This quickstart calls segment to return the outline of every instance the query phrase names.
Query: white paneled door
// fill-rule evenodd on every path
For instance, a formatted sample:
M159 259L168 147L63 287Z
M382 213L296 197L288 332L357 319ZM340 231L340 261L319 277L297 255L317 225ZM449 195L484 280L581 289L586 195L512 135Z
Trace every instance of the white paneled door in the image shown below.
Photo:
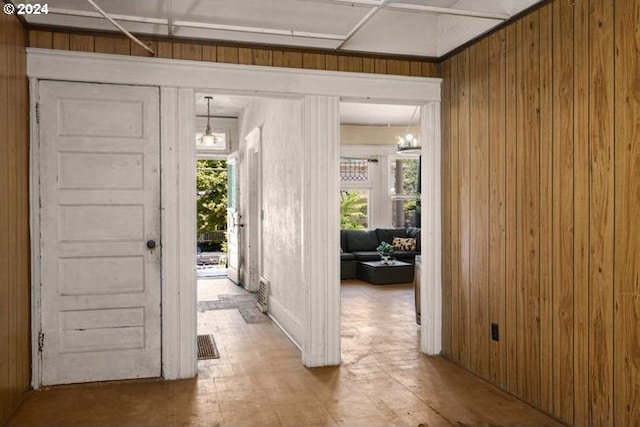
M41 232L41 349L43 385L149 377L161 376L160 303L160 223L159 88L43 81L39 90L40 210Z
M240 227L242 227L238 206L238 200L237 163L238 157L236 152L227 158L228 185L227 190L227 229L228 259L228 266L227 273L230 280L237 284L240 283L239 271L240 269Z

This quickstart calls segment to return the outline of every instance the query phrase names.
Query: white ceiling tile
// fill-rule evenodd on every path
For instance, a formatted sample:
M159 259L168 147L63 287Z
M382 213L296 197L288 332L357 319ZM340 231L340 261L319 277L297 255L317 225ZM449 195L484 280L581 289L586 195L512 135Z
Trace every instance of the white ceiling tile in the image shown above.
M429 14L419 14L387 10L383 10L372 18L369 23L353 36L351 40L343 46L345 49L383 53L392 51L397 54L427 56L437 56L438 20L437 16Z
M161 19L165 21L181 21L186 25L174 27L172 35L177 38L192 38L327 49L338 49L342 41L380 1L375 0L130 0L95 0L101 8L115 18L128 32L169 36L168 25L132 22L136 20ZM410 55L438 57L483 34L503 21L496 19L473 18L437 12L398 10L405 4L455 9L512 16L542 0L390 0L388 8L382 7L342 46L344 50L396 55ZM93 30L117 31L106 19L99 17L73 16L79 14L98 14L89 3L83 0L47 0L51 12L47 15L28 15L24 18L30 23ZM200 24L213 24L215 28L201 28ZM282 31L294 33L282 35Z

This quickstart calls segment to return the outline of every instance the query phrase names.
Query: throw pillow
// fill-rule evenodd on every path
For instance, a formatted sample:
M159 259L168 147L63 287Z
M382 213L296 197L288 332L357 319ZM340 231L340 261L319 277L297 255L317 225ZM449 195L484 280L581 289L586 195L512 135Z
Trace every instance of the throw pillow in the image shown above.
M412 251L416 251L416 238L403 238L395 237L393 240L392 245L394 248L394 250Z

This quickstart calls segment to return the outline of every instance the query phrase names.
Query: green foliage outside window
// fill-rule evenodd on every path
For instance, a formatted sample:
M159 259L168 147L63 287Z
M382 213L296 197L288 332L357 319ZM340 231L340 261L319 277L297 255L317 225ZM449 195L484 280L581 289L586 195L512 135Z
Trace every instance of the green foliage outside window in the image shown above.
M341 223L340 225L341 229L365 229L367 226L367 198L361 191L355 191L345 190L340 192L340 203Z
M197 163L197 230L199 236L210 234L216 231L226 230L227 198L227 172L225 160L198 160Z

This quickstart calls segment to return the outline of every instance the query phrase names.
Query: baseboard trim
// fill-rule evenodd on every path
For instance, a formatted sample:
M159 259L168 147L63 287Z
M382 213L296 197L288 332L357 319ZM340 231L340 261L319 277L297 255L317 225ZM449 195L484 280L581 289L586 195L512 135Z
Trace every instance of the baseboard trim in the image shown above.
M270 294L268 304L269 310L268 315L298 349L302 352L302 348L298 337L302 337L302 328L300 320L296 316L274 297Z

